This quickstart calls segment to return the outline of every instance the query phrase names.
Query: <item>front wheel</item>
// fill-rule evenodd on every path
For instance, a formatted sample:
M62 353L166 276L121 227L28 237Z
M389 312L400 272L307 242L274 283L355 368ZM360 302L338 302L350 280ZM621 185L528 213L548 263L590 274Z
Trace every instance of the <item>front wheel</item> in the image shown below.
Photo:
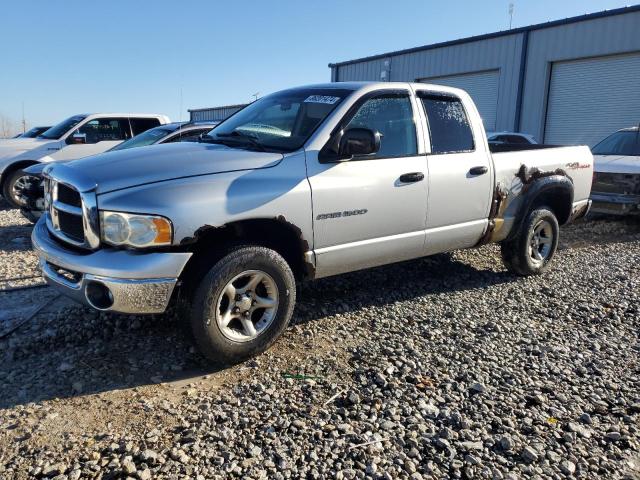
M16 208L21 208L27 206L28 193L30 186L31 175L27 174L23 170L19 169L10 173L3 186L2 194L6 201L12 206Z
M559 234L559 227L558 222L553 212L547 208L542 207L531 210L523 223L521 230L513 239L501 243L501 252L503 261L508 270L521 276L538 275L545 271L553 258L557 249Z
M276 251L258 246L237 247L215 263L197 287L190 313L190 324L194 339L202 354L214 363L235 364L267 350L282 333L290 321L295 303L296 289L294 276L287 262Z

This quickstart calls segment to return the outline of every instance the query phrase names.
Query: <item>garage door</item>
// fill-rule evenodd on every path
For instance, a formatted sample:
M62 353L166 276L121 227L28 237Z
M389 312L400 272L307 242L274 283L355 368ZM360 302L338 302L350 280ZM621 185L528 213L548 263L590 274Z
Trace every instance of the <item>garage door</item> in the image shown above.
M621 128L637 125L640 120L640 53L554 63L552 67L544 140L550 144L584 144L592 146L611 133Z
M472 97L483 119L484 125L487 131L495 131L498 94L499 76L499 70L492 70L482 72L458 75L435 77L420 79L419 82L438 84L463 89Z

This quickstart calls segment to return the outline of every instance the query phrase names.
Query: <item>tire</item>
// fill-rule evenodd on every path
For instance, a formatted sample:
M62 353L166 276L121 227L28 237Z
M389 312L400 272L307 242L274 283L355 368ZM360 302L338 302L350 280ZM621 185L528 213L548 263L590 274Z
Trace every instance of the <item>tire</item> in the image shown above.
M282 333L290 321L295 304L296 288L294 276L287 262L276 251L258 246L237 246L216 262L200 282L194 295L189 318L192 336L201 353L212 362L226 365L238 363L267 350ZM260 308L262 304L271 306Z
M30 177L21 169L17 169L9 174L2 186L2 194L4 198L12 207L17 208L25 207L27 203L26 199L20 197L19 192L14 187L19 180L24 177Z
M547 269L556 252L559 238L559 225L554 213L546 207L540 207L530 211L524 221L518 234L512 239L501 243L501 252L503 263L508 270L522 276L539 275Z
M30 221L31 223L35 224L40 218L43 214L44 213L42 210L38 210L36 209L32 210L27 208L22 208L20 211L23 217Z

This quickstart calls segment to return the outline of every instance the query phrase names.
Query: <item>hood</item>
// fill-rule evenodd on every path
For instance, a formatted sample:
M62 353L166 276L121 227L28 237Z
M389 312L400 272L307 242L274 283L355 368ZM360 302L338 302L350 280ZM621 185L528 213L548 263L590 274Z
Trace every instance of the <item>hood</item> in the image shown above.
M615 173L640 174L640 156L601 155L594 155L594 171L604 173Z
M16 139L0 140L0 159L8 158L16 155L19 153L37 148L51 141L51 140L32 138L20 138Z
M52 141L48 139L32 138L17 138L15 139L6 139L0 140L0 148L6 148L4 147L15 148L29 148L29 146L34 146L32 145L50 141Z
M181 143L149 146L105 153L66 163L64 167L78 172L82 176L96 182L98 194L145 184L177 179L186 177L236 171L250 170L275 166L282 160L283 155L278 153L258 152L230 148L222 145L202 143L185 142Z

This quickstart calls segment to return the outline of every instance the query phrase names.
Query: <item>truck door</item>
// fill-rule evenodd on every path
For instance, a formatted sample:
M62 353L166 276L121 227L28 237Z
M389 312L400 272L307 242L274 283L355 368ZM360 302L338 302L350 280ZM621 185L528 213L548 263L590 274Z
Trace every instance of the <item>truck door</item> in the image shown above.
M416 257L423 251L427 196L426 171L427 166L422 143L418 138L416 106L415 99L407 90L380 90L365 95L351 108L337 129L345 131L351 128L365 128L381 134L380 149L376 154L352 158L347 161L324 163L308 154L308 176L312 192L314 236L314 251L316 255L316 276L320 277Z
M487 226L492 195L493 175L491 160L481 131L482 125L480 121L473 123L470 119L479 117L469 98L465 103L454 94L418 91L417 95L426 113L431 147L430 152L427 156L429 179L429 192L425 254L434 253L473 246L478 242ZM471 112L466 110L464 105L470 105Z
M50 156L56 160L72 160L104 152L115 146L124 140L131 138L131 132L128 120L127 118L96 118L86 122L73 132L66 138L62 148Z

